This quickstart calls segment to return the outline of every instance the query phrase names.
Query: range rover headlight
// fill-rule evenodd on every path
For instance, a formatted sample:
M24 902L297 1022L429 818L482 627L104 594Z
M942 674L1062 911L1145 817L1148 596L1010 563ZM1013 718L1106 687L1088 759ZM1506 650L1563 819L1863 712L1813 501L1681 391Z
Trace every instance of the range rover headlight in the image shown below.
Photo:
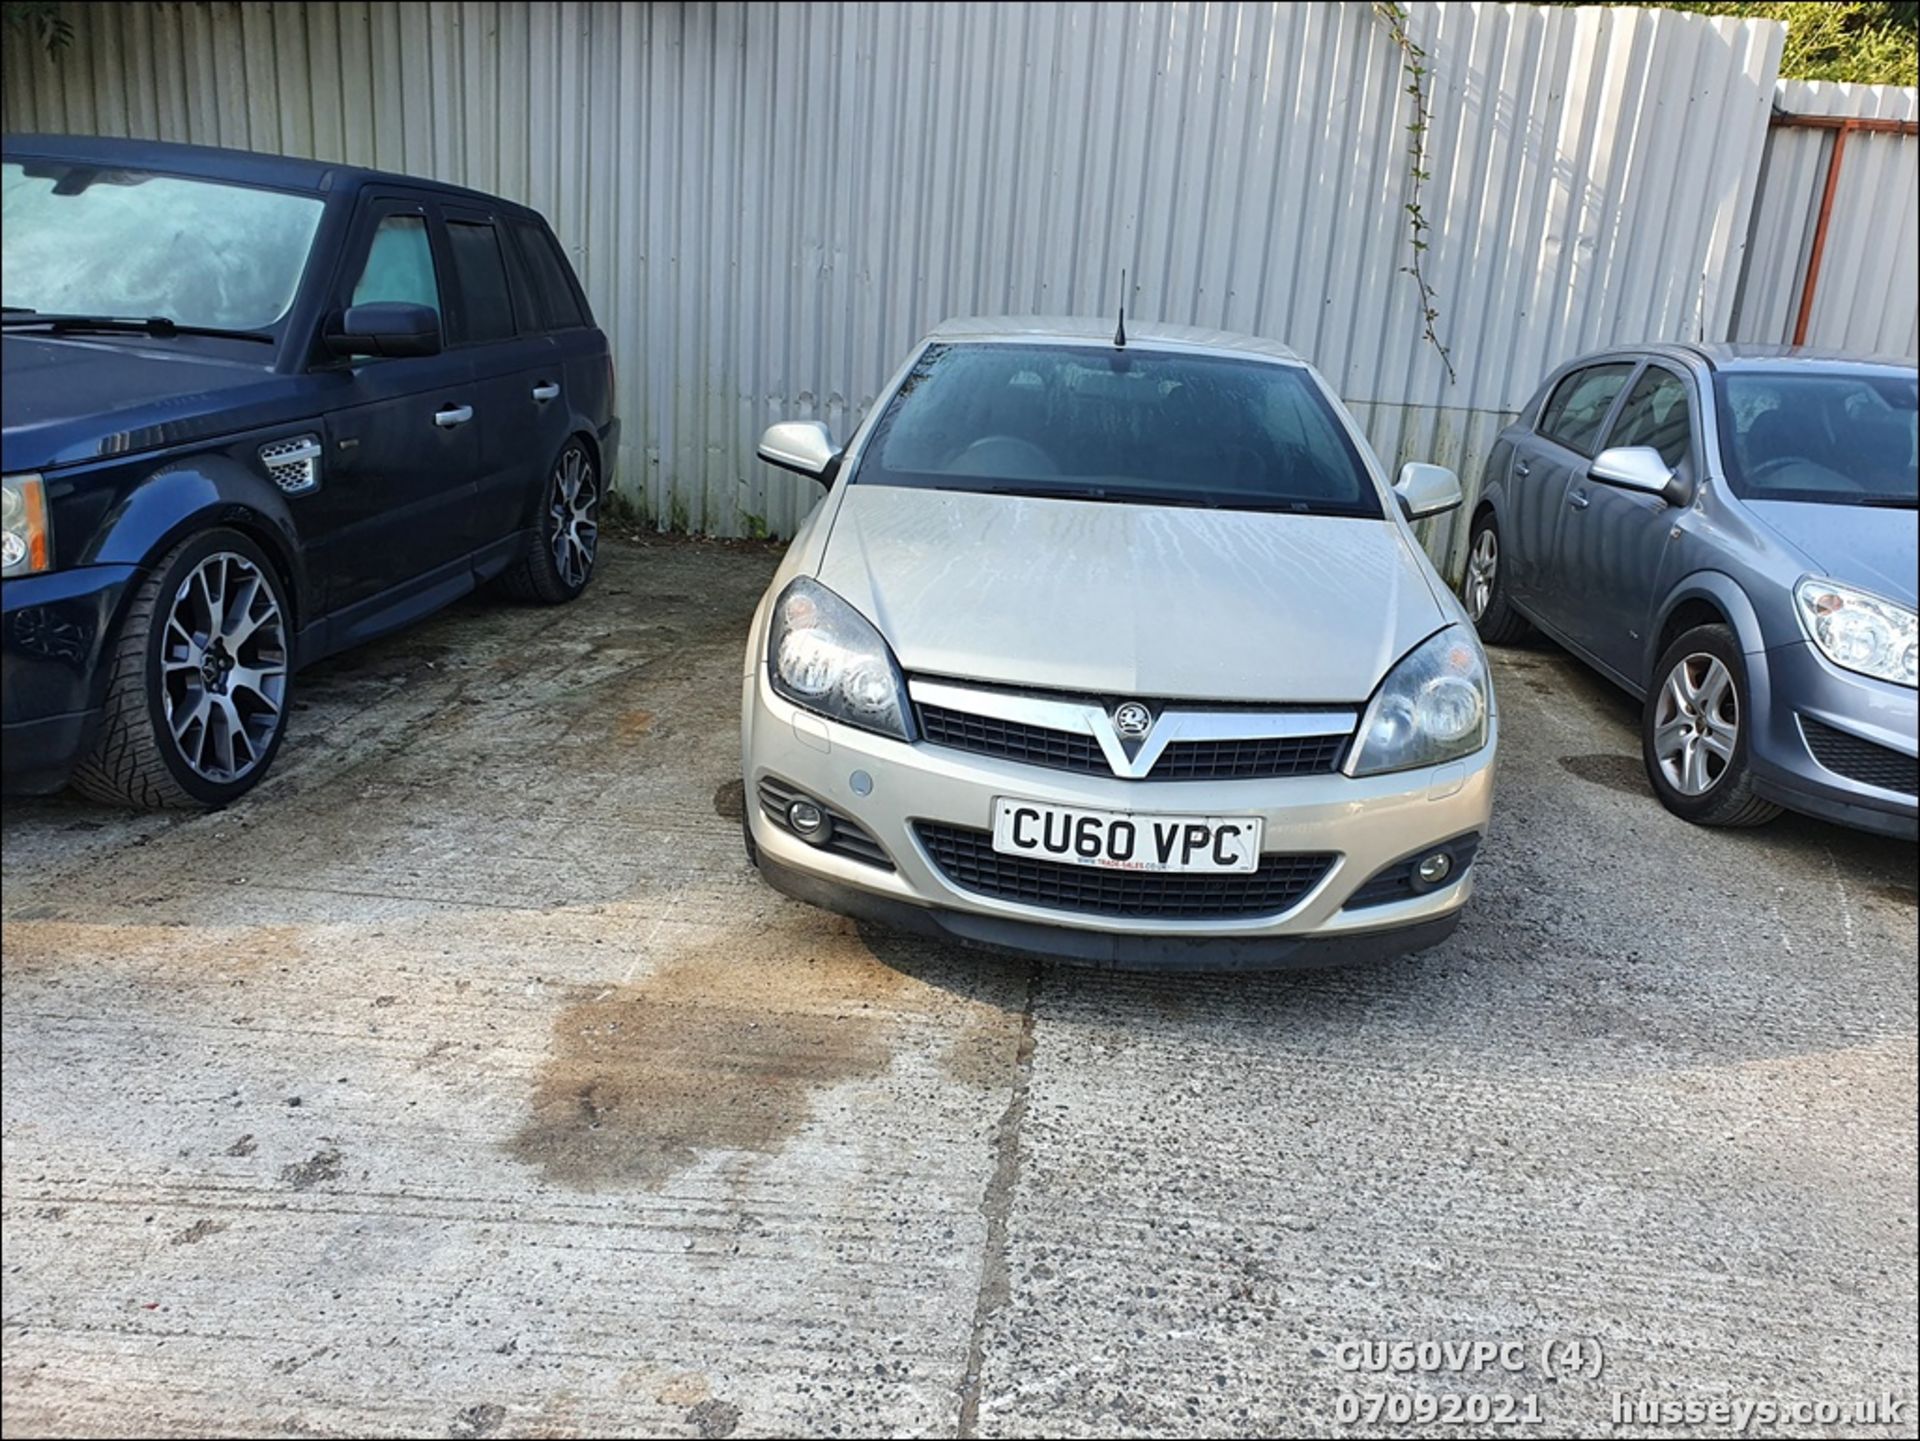
M1452 625L1426 640L1397 662L1380 685L1363 715L1348 774L1362 776L1435 765L1471 754L1487 744L1490 705L1490 688L1483 656L1469 633L1462 627Z
M775 604L768 649L770 678L774 690L796 705L850 725L902 739L909 739L904 681L888 646L870 622L841 597L808 577L798 577L785 588Z
M39 475L23 475L0 478L0 517L4 522L4 534L0 541L0 558L5 561L0 576L10 578L38 573L50 569L52 553L51 530L43 483Z
M1795 589L1795 610L1808 637L1829 660L1845 669L1913 688L1920 678L1916 612L1858 590L1812 576L1801 580Z

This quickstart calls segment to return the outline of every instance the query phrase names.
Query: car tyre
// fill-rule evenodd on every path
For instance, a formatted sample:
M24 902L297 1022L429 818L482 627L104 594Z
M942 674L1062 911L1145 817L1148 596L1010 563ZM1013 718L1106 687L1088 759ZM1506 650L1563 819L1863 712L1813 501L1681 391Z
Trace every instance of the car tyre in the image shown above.
M592 452L581 436L570 437L545 475L536 497L525 555L499 578L500 589L513 598L545 604L563 604L577 599L590 583L597 555L598 516L602 497L600 475Z
M1670 811L1693 824L1709 827L1752 827L1769 822L1782 808L1754 794L1751 767L1751 713L1745 659L1732 629L1720 623L1687 630L1669 646L1655 667L1642 718L1643 759L1655 793Z
M1466 574L1462 584L1462 601L1482 640L1489 644L1508 644L1524 638L1532 627L1512 606L1508 596L1499 528L1493 512L1487 510L1476 519L1471 530Z
M176 546L140 581L106 657L106 700L97 739L72 776L73 789L94 800L140 808L219 808L242 796L266 774L282 741L292 702L292 617L283 580L265 551L240 532L222 528L199 533Z

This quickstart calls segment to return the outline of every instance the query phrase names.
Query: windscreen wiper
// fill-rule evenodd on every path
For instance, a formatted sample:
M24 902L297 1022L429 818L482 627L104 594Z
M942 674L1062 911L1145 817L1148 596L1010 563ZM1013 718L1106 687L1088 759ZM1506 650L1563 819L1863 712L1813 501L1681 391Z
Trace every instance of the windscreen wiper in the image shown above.
M45 314L22 308L10 308L0 319L0 326L10 330L43 327L57 332L135 333L165 339L183 335L238 339L274 344L275 336L265 332L232 328L185 325L163 316L143 318L61 313Z
M1101 503L1183 506L1203 508L1218 508L1213 500L1201 495L1115 490L1094 486L1077 487L1016 484L982 486L984 493L1025 497L1074 500Z
M1861 498L1853 503L1864 506L1880 508L1895 508L1914 509L1920 506L1920 501L1913 497L1881 496L1870 496Z

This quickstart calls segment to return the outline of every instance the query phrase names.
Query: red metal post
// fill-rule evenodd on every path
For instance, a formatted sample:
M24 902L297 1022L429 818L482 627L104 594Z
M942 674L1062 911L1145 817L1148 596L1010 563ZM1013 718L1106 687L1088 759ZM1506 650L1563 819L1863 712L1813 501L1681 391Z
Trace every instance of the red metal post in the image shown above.
M1835 129L1803 284L1802 293L1791 342L1795 346L1803 345L1806 339L1835 196L1847 139L1850 132L1849 127L1843 125Z
M1791 343L1796 346L1804 344L1810 323L1816 287L1824 252L1834 199L1848 135L1855 131L1913 136L1920 133L1920 122L1878 117L1821 116L1815 115L1776 113L1770 123L1777 128L1831 129L1835 134L1830 152Z

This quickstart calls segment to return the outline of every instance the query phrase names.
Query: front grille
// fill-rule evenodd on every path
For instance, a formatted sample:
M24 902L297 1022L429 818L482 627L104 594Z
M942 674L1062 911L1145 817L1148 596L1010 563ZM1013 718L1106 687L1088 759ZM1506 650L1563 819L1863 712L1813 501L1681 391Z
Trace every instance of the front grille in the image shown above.
M1342 735L1179 742L1169 745L1151 773L1151 780L1266 778L1331 773L1339 768L1349 737Z
M1271 778L1331 773L1339 769L1349 738L1346 734L1299 737L1180 741L1169 744L1146 779L1159 780L1210 780ZM1113 774L1103 752L1092 736L990 717L923 703L915 706L921 735L929 743L1050 768L1101 775Z
M759 801L764 814L783 830L792 830L787 818L787 807L795 800L804 797L820 806L831 819L831 829L827 840L819 846L821 850L890 871L896 869L891 859L870 832L846 815L798 788L777 778L765 777L758 786Z
M1812 755L1825 768L1848 779L1910 796L1920 796L1920 760L1892 749L1842 731L1802 715L1800 723Z
M1255 872L1229 875L1148 873L1082 867L999 854L992 849L992 832L919 821L915 830L936 866L956 886L981 895L1053 909L1130 918L1200 919L1276 915L1292 908L1324 877L1336 858L1330 854L1265 854Z
M929 704L915 707L921 736L930 743L1031 764L1084 773L1111 774L1110 767L1098 743L1091 736L982 716Z

